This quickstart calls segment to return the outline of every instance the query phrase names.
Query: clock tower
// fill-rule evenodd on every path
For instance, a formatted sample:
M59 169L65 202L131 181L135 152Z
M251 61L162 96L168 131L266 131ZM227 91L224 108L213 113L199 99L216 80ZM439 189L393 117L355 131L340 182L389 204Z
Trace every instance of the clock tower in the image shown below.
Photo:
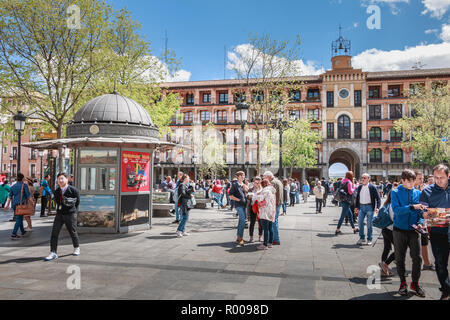
M338 40L332 42L332 55L331 62L332 68L321 75L322 81L322 113L323 117L322 130L323 143L322 148L324 165L322 175L328 177L328 168L335 163L343 163L354 173L357 178L367 169L367 157L366 100L366 82L367 72L363 72L362 69L353 69L351 61L351 42L342 37L340 29Z

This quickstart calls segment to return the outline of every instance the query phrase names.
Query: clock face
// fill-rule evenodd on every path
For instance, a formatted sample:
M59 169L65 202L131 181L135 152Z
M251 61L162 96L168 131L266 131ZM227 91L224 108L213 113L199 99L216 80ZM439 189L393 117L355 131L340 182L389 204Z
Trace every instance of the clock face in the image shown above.
M349 91L346 89L342 89L339 91L339 95L341 99L345 99L348 98L349 94Z
M90 133L94 135L99 133L99 127L96 125L92 125L89 129Z

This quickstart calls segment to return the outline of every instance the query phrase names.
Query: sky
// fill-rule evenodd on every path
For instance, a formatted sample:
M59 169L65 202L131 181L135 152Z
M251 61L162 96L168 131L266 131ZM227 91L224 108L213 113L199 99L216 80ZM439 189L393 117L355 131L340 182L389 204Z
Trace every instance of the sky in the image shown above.
M229 0L225 1L185 0L105 0L116 9L127 7L131 12L133 18L141 23L142 27L139 32L146 40L151 41L152 54L159 56L164 50L165 34L167 30L168 46L182 61L181 69L171 81L191 81L224 79L224 64L237 47L247 44L250 34L268 34L278 40L295 41L297 34L302 38L301 55L297 58L302 61L305 68L301 71L302 75L318 74L331 67L331 42L339 37L339 24L344 37L351 41L352 46L353 66L368 71L401 70L410 69L418 62L425 68L450 67L450 0L277 0ZM379 27L369 29L368 22L374 22L373 16L374 11L366 12L375 5L379 10ZM225 78L230 79L236 76L233 70L225 68Z

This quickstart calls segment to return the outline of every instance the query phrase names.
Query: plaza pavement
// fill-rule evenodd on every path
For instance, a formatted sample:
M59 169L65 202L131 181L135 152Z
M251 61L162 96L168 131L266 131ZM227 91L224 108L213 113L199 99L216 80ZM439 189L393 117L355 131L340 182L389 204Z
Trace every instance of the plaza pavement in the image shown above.
M328 206L323 209L323 214L315 215L314 198L310 197L308 203L289 207L287 216L279 216L281 245L265 251L256 250L257 242L240 247L235 245L237 220L231 211L214 209L192 209L186 231L192 235L176 239L176 225L171 223L174 218L154 218L152 230L120 235L80 234L81 254L78 258L71 255L73 248L65 227L61 233L58 251L60 259L44 263L43 258L49 254L49 241L53 218L33 217L33 232L29 237L13 241L8 238L14 223L8 221L12 214L0 210L0 299L186 299L190 300L223 299L277 299L407 299L416 300L423 299L411 295L406 298L398 296L399 279L395 275L395 264L391 265L395 277L382 279L380 289L370 290L367 286L367 266L379 264L384 241L380 238L374 247L355 245L358 238L349 226L342 226L343 235L336 237L334 233L340 212L338 207ZM435 271L423 271L421 282L427 294L426 299L439 299L440 293ZM67 268L72 265L80 266L81 274L81 290L68 290L66 283L68 277ZM408 253L406 270L410 275L411 261ZM374 241L380 233L380 229L374 229ZM248 241L248 228L243 236Z

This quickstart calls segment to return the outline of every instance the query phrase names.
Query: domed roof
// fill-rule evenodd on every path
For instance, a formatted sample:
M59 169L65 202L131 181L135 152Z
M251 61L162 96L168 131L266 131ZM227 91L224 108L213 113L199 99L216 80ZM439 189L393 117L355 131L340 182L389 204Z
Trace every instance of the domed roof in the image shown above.
M87 123L91 122L104 123L120 123L137 124L145 126L154 126L152 119L145 109L135 101L119 94L115 92L104 95L94 98L86 103L75 115L73 119L73 123Z

